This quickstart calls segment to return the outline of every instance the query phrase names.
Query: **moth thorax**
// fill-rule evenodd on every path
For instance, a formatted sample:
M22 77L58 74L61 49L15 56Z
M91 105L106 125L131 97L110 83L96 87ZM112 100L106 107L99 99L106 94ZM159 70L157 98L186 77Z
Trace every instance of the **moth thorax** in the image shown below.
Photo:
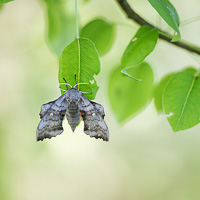
M70 106L78 105L78 99L72 99L68 100L69 107Z

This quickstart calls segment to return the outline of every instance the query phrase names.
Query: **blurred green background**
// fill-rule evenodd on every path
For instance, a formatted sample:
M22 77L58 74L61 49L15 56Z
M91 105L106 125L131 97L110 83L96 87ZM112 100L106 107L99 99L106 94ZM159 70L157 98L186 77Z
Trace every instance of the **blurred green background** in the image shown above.
M125 18L115 1L101 0L92 0L87 4L80 0L79 8L80 26L84 25L96 17L103 17L114 23L118 23L115 41L112 50L101 59L101 74L96 78L100 88L95 100L103 105L106 113L105 119L108 125L110 133L110 139L109 143L90 138L83 133L83 122L73 134L65 119L63 134L55 138L41 142L36 142L36 129L39 122L39 111L42 104L55 99L61 94L58 88L58 60L47 44L46 19L45 9L42 1L28 0L18 0L5 5L0 12L0 89L1 93L0 114L0 199L9 200L33 200L37 199L48 200L64 200L68 199L97 200L105 199L112 200L130 199L145 200L200 200L200 194L200 130L199 125L191 129L174 134L164 116L158 115L152 102L145 110L122 126L118 124L108 102L107 90L108 78L113 68L119 64L122 54L138 27ZM152 65L156 82L167 73L175 71L191 65L198 67L200 62L199 58L160 40L155 50L146 60ZM200 1L196 0L186 1L176 0L172 1L178 11L181 21L188 20L199 15ZM186 26L181 27L182 38L196 44L200 44L200 21L196 21ZM157 14L151 7L147 0L129 1L140 14L151 22L157 22ZM162 25L163 29L167 28L163 21Z

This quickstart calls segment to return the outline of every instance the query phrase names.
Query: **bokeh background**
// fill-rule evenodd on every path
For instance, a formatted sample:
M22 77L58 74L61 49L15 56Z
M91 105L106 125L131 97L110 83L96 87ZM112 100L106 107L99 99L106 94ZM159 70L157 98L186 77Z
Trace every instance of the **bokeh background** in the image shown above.
M41 1L31 0L16 0L5 5L0 12L0 137L0 200L33 200L37 199L48 200L66 200L70 199L77 200L100 200L104 199L113 200L129 199L146 200L200 200L200 126L198 125L191 129L174 134L164 116L158 115L152 102L143 111L123 125L118 124L110 107L107 92L108 79L112 69L120 63L121 56L129 41L137 30L138 26L127 20L115 1L101 0L92 0L87 4L80 0L79 9L80 24L84 25L91 20L100 16L105 18L114 23L118 24L115 41L112 49L108 54L101 58L101 72L97 79L100 88L95 100L104 106L106 115L105 119L108 125L110 133L110 139L109 143L87 137L83 132L83 123L73 133L65 120L64 125L65 132L55 138L41 142L36 142L36 129L39 122L39 111L42 104L55 99L61 94L58 88L58 58L47 45L46 20L45 8ZM155 78L155 82L161 79L166 73L178 70L188 66L199 67L200 61L198 57L165 42L159 41L155 51L146 59L152 66ZM186 1L176 0L171 1L178 11L181 22L199 16L200 1L196 0ZM146 0L129 0L130 4L144 17L155 24L158 20L157 14ZM191 23L181 27L182 38L195 44L200 44L200 21L196 20ZM168 28L164 21L161 25L163 29Z

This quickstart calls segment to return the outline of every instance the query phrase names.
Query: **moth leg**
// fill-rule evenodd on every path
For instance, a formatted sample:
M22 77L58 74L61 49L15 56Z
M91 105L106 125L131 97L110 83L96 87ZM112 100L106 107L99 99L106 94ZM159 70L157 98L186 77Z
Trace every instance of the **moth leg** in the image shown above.
M81 85L86 84L90 84L88 83L77 83L74 85L74 89L76 87L77 89L77 86L83 84Z
M92 94L92 92L83 92L79 91L83 94Z
M65 84L67 83L59 83L59 85L63 85L70 86L72 89L72 87L69 83Z
M62 91L66 92L68 90L65 90L60 87L59 87Z
M75 75L75 83L74 87L75 89L75 86L78 91L78 87L76 86L83 84L90 84L88 83L77 83L76 78L76 73Z

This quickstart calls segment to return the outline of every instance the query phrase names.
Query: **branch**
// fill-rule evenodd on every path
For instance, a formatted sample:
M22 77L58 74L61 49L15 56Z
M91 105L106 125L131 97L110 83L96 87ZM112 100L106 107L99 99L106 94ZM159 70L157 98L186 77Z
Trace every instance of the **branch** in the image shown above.
M157 28L153 25L148 22L138 15L130 6L126 0L116 0L120 6L124 11L129 19L130 19L136 22L140 25L143 26L143 25L147 25L153 28L156 28L159 32L159 38L166 41L171 43L172 44L184 49L197 54L200 55L200 47L196 46L182 40L177 41L175 42L171 42L173 36L165 32L164 31Z

